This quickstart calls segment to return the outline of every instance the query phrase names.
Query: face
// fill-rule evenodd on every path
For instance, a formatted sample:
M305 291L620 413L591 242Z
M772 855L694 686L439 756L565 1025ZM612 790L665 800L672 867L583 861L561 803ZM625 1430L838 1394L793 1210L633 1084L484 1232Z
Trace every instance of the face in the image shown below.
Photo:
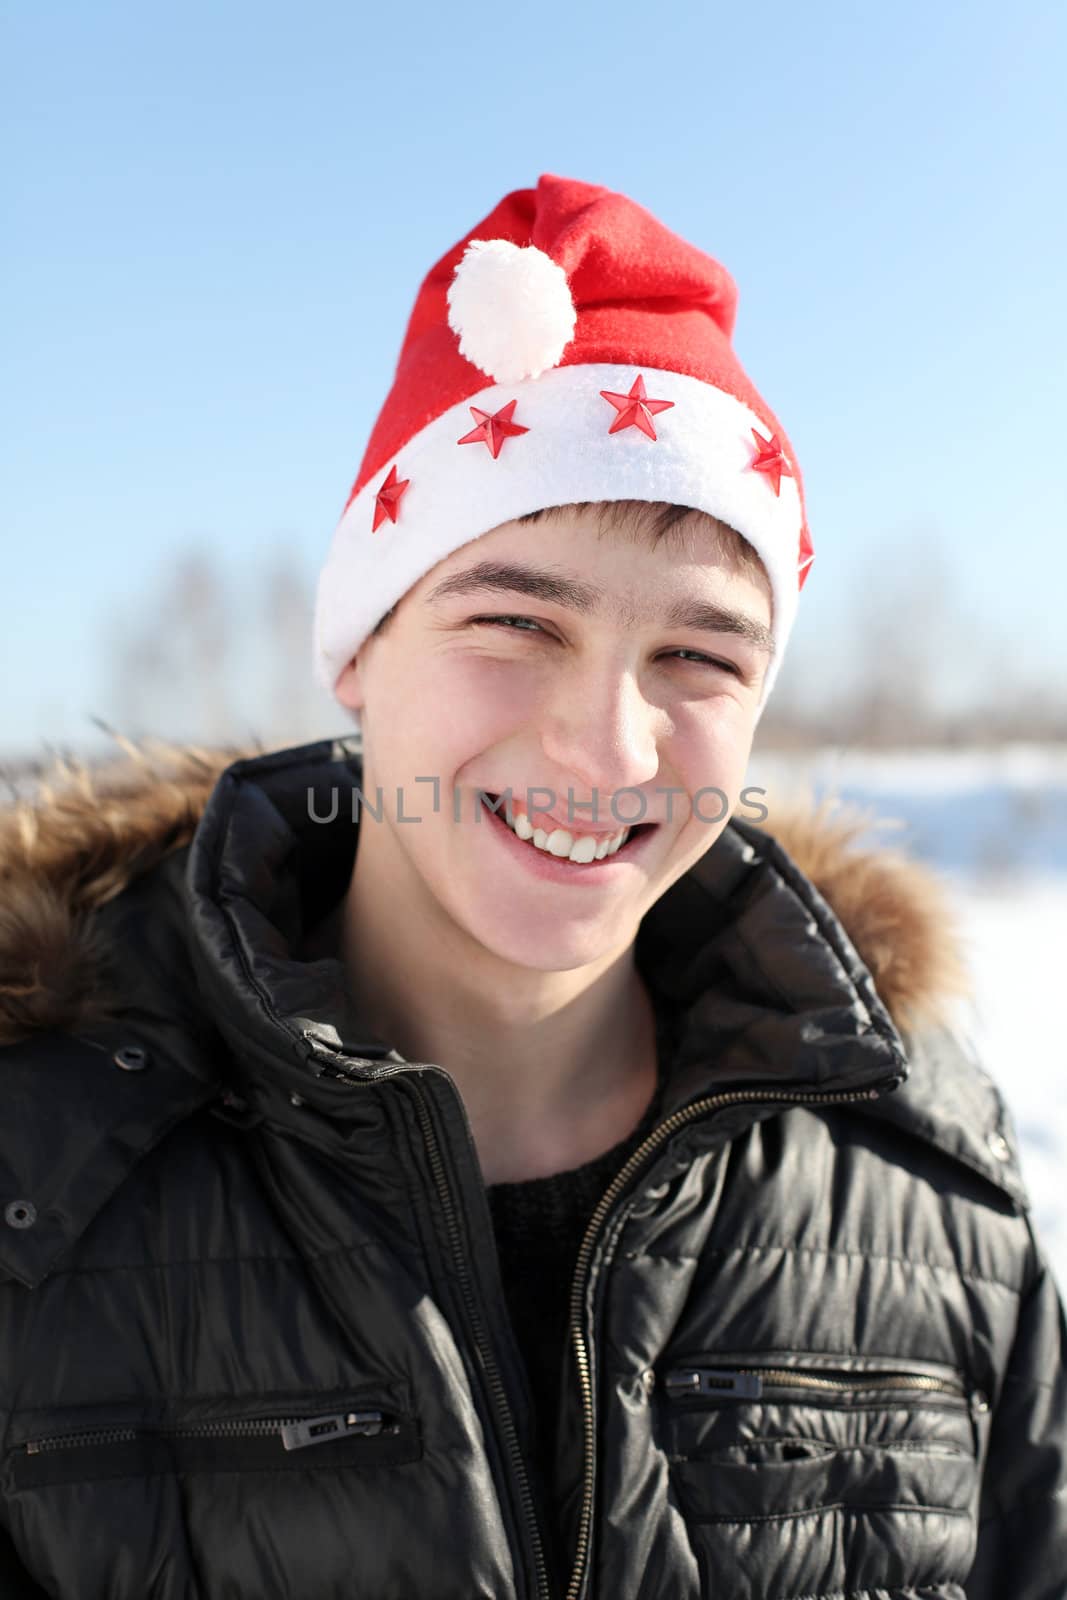
M388 883L411 914L429 915L509 964L551 972L608 962L629 947L647 910L713 845L736 807L751 748L772 618L767 586L716 561L712 529L694 517L657 542L599 526L588 513L568 512L525 526L508 522L452 553L405 595L383 634L367 640L336 686L338 700L359 713L365 741L363 792L373 805L382 788L383 820L362 813L359 852L373 851ZM479 795L504 796L510 788L513 818L523 812L550 837L561 827L577 842L592 833L600 846L630 819L640 820L618 852L590 862L565 860L516 835ZM507 587L466 587L475 568L521 567L538 578L508 574ZM703 608L715 631L669 618L672 608L692 612ZM733 632L722 612L744 619Z

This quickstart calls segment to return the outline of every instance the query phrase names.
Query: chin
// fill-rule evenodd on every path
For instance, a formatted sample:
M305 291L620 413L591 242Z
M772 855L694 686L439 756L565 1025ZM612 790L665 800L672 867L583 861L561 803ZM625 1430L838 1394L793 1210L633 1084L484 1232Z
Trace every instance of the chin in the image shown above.
M497 905L469 907L456 918L475 940L501 962L516 967L545 972L572 971L609 958L628 946L636 934L638 922L627 932L620 924L619 917L593 916L583 919L575 914L562 921L557 908L544 908L524 914L516 905L505 909Z

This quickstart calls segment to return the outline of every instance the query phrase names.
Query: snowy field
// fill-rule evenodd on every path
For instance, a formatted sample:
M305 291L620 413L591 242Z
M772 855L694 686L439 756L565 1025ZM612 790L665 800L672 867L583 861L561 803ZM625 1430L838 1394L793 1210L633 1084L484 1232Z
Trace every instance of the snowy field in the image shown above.
M1067 750L1018 746L1007 750L878 755L825 751L812 758L753 756L748 781L766 788L772 833L774 798L807 781L818 796L831 792L904 825L870 835L931 864L943 878L957 912L975 987L975 1003L958 1011L960 1028L970 1036L985 1066L1001 1088L1014 1117L1036 1226L1062 1290L1067 1298L1067 1027L1062 1008L1067 974Z
M1023 1166L1039 1233L1067 1298L1067 1048L1061 998L1067 940L1067 873L1023 879L999 888L964 882L955 884L977 988L977 1012L970 1029L985 1066L1000 1086L1015 1117Z

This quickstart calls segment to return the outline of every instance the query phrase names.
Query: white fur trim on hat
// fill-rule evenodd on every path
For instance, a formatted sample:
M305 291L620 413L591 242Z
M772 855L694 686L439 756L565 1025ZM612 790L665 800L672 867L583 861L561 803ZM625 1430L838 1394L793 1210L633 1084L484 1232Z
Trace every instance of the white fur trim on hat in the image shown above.
M520 247L504 239L472 240L455 270L447 295L449 325L459 338L460 353L498 383L512 383L537 376L556 365L574 334L576 312L565 272L549 255L534 246Z
M329 690L377 622L421 577L457 549L503 523L532 511L574 502L634 499L687 505L717 517L740 533L759 553L772 582L775 655L764 678L761 708L773 685L797 610L799 540L803 514L796 479L782 475L777 496L767 474L750 468L755 452L752 428L767 438L770 427L738 399L694 377L673 372L611 364L588 364L554 368L535 380L485 389L437 417L374 474L348 506L336 530L319 580L314 631L315 665L318 678ZM640 372L650 398L673 401L672 408L655 415L656 441L632 426L608 433L616 414L600 390L626 394ZM483 443L456 444L472 427L471 406L493 414L515 399L514 422L529 431L506 439L496 460ZM394 464L401 480L409 480L394 523L386 521L372 533L376 495Z

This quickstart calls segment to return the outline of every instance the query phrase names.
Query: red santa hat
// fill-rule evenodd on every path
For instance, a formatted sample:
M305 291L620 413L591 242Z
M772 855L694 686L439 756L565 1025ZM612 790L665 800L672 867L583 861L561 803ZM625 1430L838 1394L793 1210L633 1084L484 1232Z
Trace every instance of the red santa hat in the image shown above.
M559 504L636 499L686 505L720 518L756 548L772 585L775 655L764 680L760 711L773 687L812 557L799 468L780 423L748 380L731 345L738 291L726 270L622 194L577 181L544 174L535 188L512 191L429 271L416 298L390 393L382 407L320 576L314 630L316 673L329 690L379 620L422 576L456 549L512 518Z

